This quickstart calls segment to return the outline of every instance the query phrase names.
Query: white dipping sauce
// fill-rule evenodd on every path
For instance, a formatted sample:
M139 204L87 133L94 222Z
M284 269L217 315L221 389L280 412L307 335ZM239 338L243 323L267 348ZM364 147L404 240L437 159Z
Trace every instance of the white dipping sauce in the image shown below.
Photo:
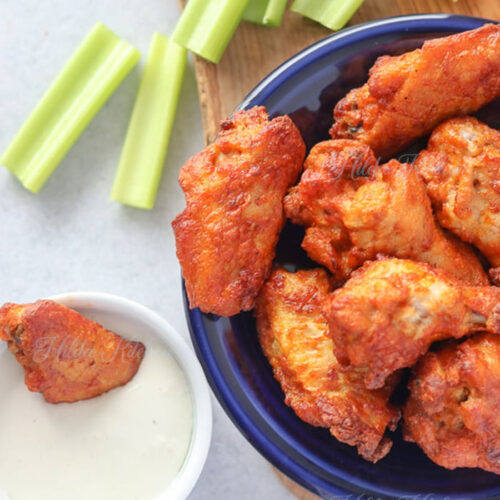
M146 354L136 375L129 383L91 400L53 405L45 402L42 395L29 392L24 384L24 372L13 356L0 345L0 500L152 500L170 484L181 468L189 448L192 430L192 404L188 382L179 366L161 341L146 342Z

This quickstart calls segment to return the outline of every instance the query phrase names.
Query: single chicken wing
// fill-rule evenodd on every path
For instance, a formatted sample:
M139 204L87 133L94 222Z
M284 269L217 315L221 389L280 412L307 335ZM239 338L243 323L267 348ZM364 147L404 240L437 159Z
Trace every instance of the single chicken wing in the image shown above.
M416 442L432 460L441 466L450 469L461 467L477 467L500 475L500 413L499 409L500 393L500 337L485 333L474 336L458 345L454 343L446 346L435 352L428 352L417 365L410 383L410 396L404 408L404 436L406 440Z
M412 261L389 258L367 263L352 275L343 287L334 291L326 301L324 310L335 346L335 353L340 363L346 367L353 367L365 370L365 385L371 389L382 387L387 377L398 369L411 366L425 353L433 342L449 338L459 338L479 329L500 334L500 288L489 286L484 287L468 286L429 265Z
M451 119L438 127L431 136L427 150L422 151L416 161L416 166L427 187L427 192L431 199L439 222L463 240L474 244L484 255L494 267L500 267L500 132L490 128L473 117L464 117Z
M332 138L347 138L360 140L371 147L377 156L387 158L399 152L416 139L430 132L441 122L453 116L471 114L500 95L500 25L487 24L477 29L425 42L422 48L396 57L380 57L370 71L368 82L363 86L352 91L336 105L334 112L334 123L330 131Z
M281 116L270 121L264 107L256 107L246 111L239 111L222 123L220 133L215 142L190 159L181 169L179 181L186 197L186 208L173 222L178 256L182 269L191 308L198 307L204 312L227 316L253 308L255 298L270 272L278 237L284 223L283 198L289 186L295 183L301 170L305 154L305 145L298 130L288 116Z
M92 398L119 386L126 384L135 376L144 355L145 348L142 343L128 341L69 308L50 300L40 300L34 303L22 305L6 303L0 310L0 339L6 341L10 352L14 355L25 370L25 383L30 391L42 393L48 403L72 402Z
M422 261L443 269L453 276L473 285L488 285L489 281L481 263L471 247L441 229L434 218L430 201L426 193L425 185L411 164L402 164L394 160L379 167L371 150L365 145L356 141L344 140L330 140L318 144L311 151L305 163L305 170L298 185L292 188L285 199L285 213L293 222L307 227L302 245L310 258L326 267L339 279L347 279L351 272L367 260L373 259L379 254Z
M375 462L387 454L393 442L385 435L386 428L394 430L399 418L399 411L388 403L396 378L381 389L370 391L364 387L362 375L355 370L341 372L333 352L333 343L328 333L328 325L322 314L322 305L330 290L330 281L325 270L299 271L293 274L281 269L275 269L258 297L255 312L261 345L273 368L275 376L282 386L286 402L302 420L313 425L329 428L331 434L340 441L357 447L360 454L367 460Z

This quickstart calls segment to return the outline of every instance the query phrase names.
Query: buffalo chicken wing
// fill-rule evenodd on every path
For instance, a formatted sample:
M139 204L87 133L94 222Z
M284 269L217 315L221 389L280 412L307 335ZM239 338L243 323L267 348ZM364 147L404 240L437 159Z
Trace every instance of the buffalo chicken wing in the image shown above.
M191 309L198 306L202 311L225 316L230 316L253 308L255 298L270 272L278 237L284 223L283 198L289 186L295 182L301 170L306 148L299 132L288 116L281 116L270 121L264 107L257 107L246 111L239 111L223 123L217 140L188 161L181 169L179 181L185 194L187 207L173 222L177 248L177 255L181 265Z
M390 374L401 368L412 366L428 349L432 342L449 338L459 338L478 330L485 330L500 334L500 288L489 286L482 287L467 286L426 264L405 260L390 258L367 263L353 274L343 287L334 291L325 302L325 311L338 360L344 367L353 367L365 370L365 385L371 389L382 387Z
M485 333L477 335L458 345L454 343L443 347L436 352L430 352L424 356L415 369L410 384L410 396L404 408L404 436L406 440L416 442L434 462L448 469L454 469L458 467L478 467L500 475L500 414L499 410L500 392L500 337Z
M427 149L421 152L415 164L426 185L428 194L432 201L438 219L441 224L465 241L472 243L478 248L494 267L500 267L500 132L490 128L473 117L451 119L436 129L430 138Z
M25 383L30 391L42 393L46 401L51 403L72 402L92 398L130 381L136 373L144 355L145 349L142 343L128 341L69 308L49 300L42 300L26 305L6 304L0 309L0 339L6 341L10 352L14 355L25 370Z
M453 116L471 114L500 95L500 26L488 24L477 29L425 42L422 48L396 57L384 56L379 58L370 71L368 82L363 86L352 91L336 105L334 113L335 122L330 131L332 138L347 138L360 140L371 147L377 156L387 158L402 150L416 139L430 132L441 122Z
M392 444L389 438L384 435L386 428L394 429L399 417L399 412L387 402L394 386L394 381L375 391L368 390L364 387L362 375L357 370L341 371L333 352L333 344L328 332L328 325L322 315L322 305L330 290L330 282L325 270L299 271L293 274L281 269L275 269L258 298L255 311L260 341L264 352L271 364L276 378L280 383L285 394L285 400L302 420L316 426L326 427L338 440L357 447L359 452L365 459L375 462L387 454Z
M285 199L285 212L293 222L307 227L302 246L313 260L325 266L339 279L347 279L351 272L367 260L373 259L379 254L422 261L445 270L453 276L470 284L479 285L489 285L488 278L478 258L470 247L452 235L445 233L436 222L425 187L412 165L400 163L394 160L382 166L377 166L375 158L367 146L355 141L339 140L322 142L314 147L305 162L305 170L298 185L292 188Z

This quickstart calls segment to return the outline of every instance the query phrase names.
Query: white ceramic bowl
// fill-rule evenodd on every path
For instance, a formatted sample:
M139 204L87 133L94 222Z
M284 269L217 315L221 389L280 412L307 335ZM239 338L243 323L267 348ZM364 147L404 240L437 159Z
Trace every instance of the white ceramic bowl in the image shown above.
M193 409L193 426L190 446L180 472L164 492L154 500L184 500L189 494L197 481L205 463L210 445L212 429L212 409L208 385L195 354L178 332L166 321L153 311L144 306L130 300L110 294L94 292L71 292L50 297L50 299L67 306L98 322L108 329L118 333L130 331L141 332L141 337L136 339L143 341L148 338L159 339L164 343L183 371L190 385Z

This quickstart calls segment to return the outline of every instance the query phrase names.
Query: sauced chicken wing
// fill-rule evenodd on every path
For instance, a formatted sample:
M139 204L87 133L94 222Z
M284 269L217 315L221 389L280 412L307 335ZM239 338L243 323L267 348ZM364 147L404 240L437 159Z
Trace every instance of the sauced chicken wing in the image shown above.
M181 265L191 308L200 307L202 311L228 316L253 308L255 298L270 271L279 234L284 222L282 202L288 187L295 182L301 170L305 152L305 146L299 132L288 116L282 116L269 121L264 107L256 107L246 111L240 111L221 124L221 131L215 142L190 159L181 169L179 181L185 194L187 207L172 223L176 237L177 255Z
M380 254L423 261L445 270L452 275L470 284L487 285L489 281L478 258L470 247L452 235L444 233L435 220L425 186L412 165L402 164L394 160L378 168L374 155L367 146L355 141L345 140L332 140L320 143L312 149L305 163L305 169L299 184L291 189L285 200L285 213L293 222L307 227L302 245L312 259L326 267L339 279L346 279L355 268Z
M100 325L84 317L75 311L50 300L42 300L26 305L6 304L0 309L0 339L6 341L9 349L15 356L25 371L25 383L30 391L43 393L45 400L50 403L71 402L92 398L130 381L137 372L145 351L144 345L138 342L127 341L118 335L105 329Z
M390 157L419 137L431 132L439 123L454 116L470 114L500 95L500 26L489 24L477 29L425 42L421 48L397 57L386 56L379 58L371 70L368 82L363 86L350 92L335 107L334 116L335 122L330 131L332 138L348 138L360 140L370 146L379 157Z
M494 267L500 266L500 132L490 128L473 117L451 119L438 127L431 136L427 149L421 152L416 163L419 172L426 184L428 193L432 201L440 223L462 239L477 246Z
M500 337L489 334L479 334L458 345L453 344L445 346L437 352L428 352L417 365L410 383L410 396L404 408L404 435L406 440L415 441L434 462L449 469L460 467L478 467L500 475L500 414L499 410L500 392Z
M460 338L474 331L483 329L495 333L500 333L500 288L490 286L486 287L468 286L449 277L443 272L423 263L390 258L366 263L362 268L355 272L342 288L335 290L325 302L325 310L338 359L345 367L354 367L365 370L365 383L368 388L382 387L387 376L397 369L412 366L434 341L450 338Z
M255 312L261 345L286 396L285 402L291 406L299 417L310 424L329 428L332 435L341 441L357 447L359 452L365 459L375 462L387 454L392 444L389 438L384 436L386 428L394 429L399 418L399 411L387 403L395 383L390 383L381 389L370 391L364 387L362 375L355 370L341 372L333 352L333 344L328 332L328 326L322 315L322 304L330 289L329 279L325 270L299 271L293 274L281 269L275 269L257 299Z

